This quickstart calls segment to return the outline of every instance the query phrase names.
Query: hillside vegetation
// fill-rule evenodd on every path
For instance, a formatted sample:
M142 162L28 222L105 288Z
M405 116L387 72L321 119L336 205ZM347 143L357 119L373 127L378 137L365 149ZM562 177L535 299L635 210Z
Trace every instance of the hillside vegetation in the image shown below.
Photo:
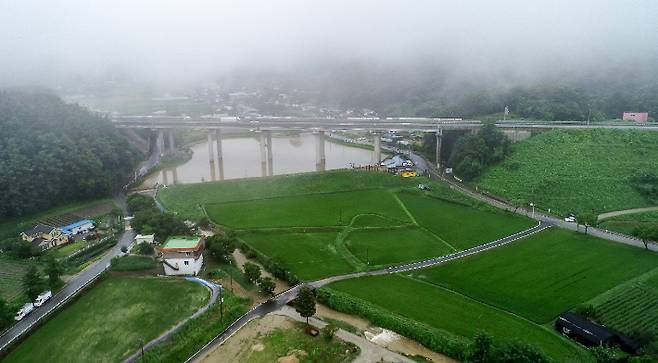
M541 209L550 209L558 213L591 211L598 212L626 209L650 205L651 196L646 194L645 189L638 188L637 181L638 175L658 175L658 133L648 132L612 130L587 130L571 131L553 130L535 136L516 145L513 153L503 162L487 170L475 183L483 190L502 196L519 204L536 203Z
M33 213L61 204L109 195L112 190L126 180L137 160L137 153L116 131L109 121L78 106L65 103L55 96L47 94L31 94L15 92L0 92L0 178L0 218L10 218Z

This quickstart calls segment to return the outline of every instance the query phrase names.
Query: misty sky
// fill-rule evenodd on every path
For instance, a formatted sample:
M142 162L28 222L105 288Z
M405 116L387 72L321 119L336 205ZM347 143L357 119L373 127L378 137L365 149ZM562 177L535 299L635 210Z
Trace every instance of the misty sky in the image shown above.
M274 0L254 1L89 0L71 1L43 0L0 0L0 85L52 85L59 80L78 77L102 77L110 71L122 70L141 79L166 81L195 80L246 68L292 70L301 65L338 63L355 61L376 65L405 65L442 63L460 69L472 67L494 71L505 68L528 73L552 67L573 69L649 61L658 57L658 1L648 0L518 1L386 1L382 0L362 1L278 1Z

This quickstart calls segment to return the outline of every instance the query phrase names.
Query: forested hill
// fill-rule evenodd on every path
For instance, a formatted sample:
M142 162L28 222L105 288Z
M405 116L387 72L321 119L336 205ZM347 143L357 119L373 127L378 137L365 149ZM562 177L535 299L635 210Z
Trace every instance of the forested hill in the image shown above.
M0 219L4 219L29 214L64 203L109 195L114 188L123 184L138 160L138 154L117 132L108 120L98 116L79 106L65 103L54 95L38 93L6 92L0 90Z

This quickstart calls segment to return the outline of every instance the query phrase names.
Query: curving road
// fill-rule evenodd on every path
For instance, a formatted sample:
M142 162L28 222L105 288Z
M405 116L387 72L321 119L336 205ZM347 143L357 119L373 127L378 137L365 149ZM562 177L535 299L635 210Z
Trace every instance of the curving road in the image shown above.
M438 257L422 261L389 267L385 269L352 273L334 276L306 283L305 285L315 288L321 287L334 282L361 277L368 276L383 275L431 267L479 253L508 244L519 239L529 236L552 226L552 224L540 221L536 226L501 239L489 242L482 245L448 255ZM297 297L299 290L305 284L299 284L277 295L271 299L255 307L244 315L203 347L186 361L186 363L196 361L202 358L224 342L250 321L263 316L267 314L278 310Z

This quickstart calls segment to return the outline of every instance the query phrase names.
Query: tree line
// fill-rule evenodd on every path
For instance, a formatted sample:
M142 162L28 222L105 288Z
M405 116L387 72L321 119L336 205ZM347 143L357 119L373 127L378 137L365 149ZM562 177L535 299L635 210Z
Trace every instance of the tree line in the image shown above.
M8 218L26 215L61 204L106 196L126 182L140 156L118 133L109 120L77 105L68 104L52 94L0 91L0 176L0 218Z

